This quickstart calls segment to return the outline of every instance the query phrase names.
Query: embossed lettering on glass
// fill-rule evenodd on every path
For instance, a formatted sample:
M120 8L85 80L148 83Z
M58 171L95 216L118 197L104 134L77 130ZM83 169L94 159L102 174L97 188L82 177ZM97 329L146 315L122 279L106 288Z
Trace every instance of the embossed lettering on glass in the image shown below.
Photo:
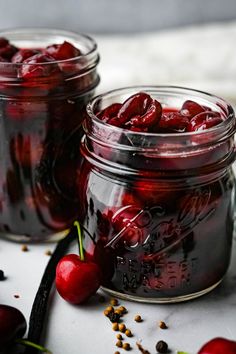
M85 125L86 136L82 140L81 150L84 157L83 165L78 176L78 186L84 207L84 226L88 231L85 240L85 248L88 257L92 257L102 268L104 289L117 296L137 301L158 302L172 302L188 300L206 293L213 289L220 283L226 272L229 265L232 241L233 221L234 178L231 166L235 158L234 134L235 130L235 119L232 107L220 98L194 90L172 87L135 87L117 90L94 98L87 108L88 115ZM170 134L135 132L109 125L97 118L95 113L116 102L122 102L134 93L143 91L160 101L162 106L179 109L186 100L192 100L224 115L225 119L222 124L203 131Z

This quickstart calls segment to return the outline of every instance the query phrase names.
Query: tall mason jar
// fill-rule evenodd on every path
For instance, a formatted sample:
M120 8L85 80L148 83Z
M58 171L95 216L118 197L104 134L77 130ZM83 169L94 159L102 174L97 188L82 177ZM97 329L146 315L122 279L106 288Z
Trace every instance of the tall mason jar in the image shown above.
M82 141L81 150L84 157L83 165L78 174L78 187L83 204L84 226L87 231L85 239L85 248L87 256L99 264L103 273L103 288L113 295L131 300L159 303L185 301L207 293L218 285L226 273L230 260L233 230L234 180L232 165L235 159L234 135L235 131L235 118L233 108L222 99L203 92L177 87L163 87L133 87L116 90L94 98L87 106L88 115L84 125L86 134ZM191 100L220 113L225 118L222 123L207 130L184 133L174 133L168 134L135 132L112 126L97 118L96 113L113 103L122 102L133 94L143 91L161 103L163 107L180 109L185 100Z
M14 240L35 242L54 240L64 235L74 219L78 217L79 211L79 201L75 183L77 166L80 159L78 152L82 131L81 123L84 118L85 105L90 100L99 81L97 66L99 59L96 43L88 36L64 31L48 29L27 29L10 30L0 33L0 37L9 40L15 47L27 49L41 49L54 44L60 44L67 41L79 49L80 54L70 59L60 60L40 64L22 63L14 63L0 60L0 236ZM33 74L29 77L21 74L28 71Z

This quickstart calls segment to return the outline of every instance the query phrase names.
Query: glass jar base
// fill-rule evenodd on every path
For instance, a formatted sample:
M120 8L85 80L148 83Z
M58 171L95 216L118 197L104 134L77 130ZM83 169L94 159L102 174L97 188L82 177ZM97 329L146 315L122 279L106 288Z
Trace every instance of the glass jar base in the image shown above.
M222 279L221 280L204 290L186 295L173 297L157 298L149 297L151 298L146 298L128 294L121 293L107 288L105 287L101 287L102 290L107 293L115 297L125 300L138 302L143 303L153 303L160 304L175 303L187 301L192 300L196 298L204 295L210 292L214 289L221 283Z
M40 237L39 238L35 237L29 237L24 235L16 234L4 233L0 233L0 238L11 241L19 243L45 243L56 242L60 240L66 236L69 232L69 229L65 229L67 230L64 230L48 236L44 238Z

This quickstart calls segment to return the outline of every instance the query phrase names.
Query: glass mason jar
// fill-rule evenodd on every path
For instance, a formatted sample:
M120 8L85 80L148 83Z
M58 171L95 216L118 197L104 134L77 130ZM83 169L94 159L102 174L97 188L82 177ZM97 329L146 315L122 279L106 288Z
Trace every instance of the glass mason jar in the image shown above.
M115 90L95 98L87 106L88 116L84 124L86 134L82 141L81 149L84 159L79 175L80 198L83 202L84 226L87 230L84 246L87 256L99 264L103 273L103 288L113 295L131 300L162 303L188 300L207 293L220 283L226 272L230 259L233 228L234 178L231 165L235 159L234 133L235 129L235 117L232 107L222 99L203 92L176 87L134 87ZM225 118L223 123L207 130L185 133L164 134L136 132L122 129L108 124L98 119L95 114L114 102L122 102L133 94L141 91L147 93L160 102L163 107L180 109L184 101L191 100L221 113Z
M78 153L82 130L81 123L83 119L86 105L93 95L99 79L96 69L99 59L96 43L90 37L69 32L47 29L20 29L0 33L0 37L4 37L17 47L27 49L40 49L53 44L60 44L65 41L70 42L83 53L76 57L69 59L40 64L36 77L25 78L20 74L35 64L0 62L0 213L0 233L4 237L19 241L43 241L54 240L65 234L66 230L79 213L79 206L75 180L77 165L81 156Z

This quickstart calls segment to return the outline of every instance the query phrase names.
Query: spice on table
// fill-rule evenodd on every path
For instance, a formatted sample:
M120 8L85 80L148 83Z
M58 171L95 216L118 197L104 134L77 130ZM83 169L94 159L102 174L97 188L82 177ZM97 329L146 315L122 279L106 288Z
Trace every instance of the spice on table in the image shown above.
M122 315L123 317L123 313L120 309L116 309L115 312L116 313L121 317Z
M124 323L122 323L118 325L119 329L120 332L124 333L126 331L126 327Z
M110 313L114 312L114 308L112 306L108 306L105 310L106 310Z
M140 315L136 315L134 319L136 322L142 322L142 317Z
M125 334L127 337L132 337L133 335L130 329L126 329Z
M129 351L131 348L130 344L128 343L124 343L122 347L123 349Z
M150 354L150 352L144 349L140 343L138 341L136 344L138 348L142 354Z
M52 252L50 250L46 250L45 253L45 255L50 256L52 255Z
M121 334L119 332L116 336L117 339L122 340L123 340L123 338Z
M122 314L126 314L128 312L126 308L124 306L120 306L117 310L118 310L122 312Z
M123 344L121 340L119 340L116 342L116 346L122 348Z
M113 306L118 306L118 300L116 298L112 298L110 301L110 304Z
M19 297L20 299L20 295L18 294L14 294L14 298L18 299Z
M21 251L24 252L28 252L29 250L28 246L26 245L22 245L21 247Z
M120 315L118 313L112 312L110 313L108 313L107 317L109 318L112 323L119 322L120 318Z
M162 341L157 342L156 347L157 352L160 353L167 353L168 351L168 344L165 342L161 340Z
M112 328L114 331L118 331L119 327L117 322L115 322L114 324L113 322Z
M163 329L167 329L168 328L165 322L163 321L159 321L159 328Z
M4 276L4 271L2 270L0 270L0 281L2 281L6 279L5 274Z

